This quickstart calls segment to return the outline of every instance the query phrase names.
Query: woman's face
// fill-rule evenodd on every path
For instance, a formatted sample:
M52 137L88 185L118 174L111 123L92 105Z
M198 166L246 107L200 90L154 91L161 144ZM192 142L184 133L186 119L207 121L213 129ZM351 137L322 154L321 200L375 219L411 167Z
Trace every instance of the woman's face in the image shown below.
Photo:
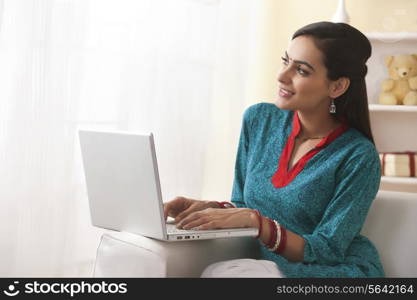
M298 110L306 112L315 112L318 110L327 110L330 103L330 99L329 95L330 89L330 81L327 77L327 71L323 63L322 54L320 50L314 44L312 37L308 36L299 36L290 42L288 49L282 59L282 68L277 78L279 86L278 95L276 104L280 109L293 110Z

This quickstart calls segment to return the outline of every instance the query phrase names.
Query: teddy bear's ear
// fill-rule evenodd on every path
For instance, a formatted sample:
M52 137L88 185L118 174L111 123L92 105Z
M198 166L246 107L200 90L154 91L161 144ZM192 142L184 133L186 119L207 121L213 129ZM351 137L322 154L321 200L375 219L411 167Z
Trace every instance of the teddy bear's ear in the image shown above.
M387 56L385 59L385 64L388 68L390 65L393 60L393 56Z

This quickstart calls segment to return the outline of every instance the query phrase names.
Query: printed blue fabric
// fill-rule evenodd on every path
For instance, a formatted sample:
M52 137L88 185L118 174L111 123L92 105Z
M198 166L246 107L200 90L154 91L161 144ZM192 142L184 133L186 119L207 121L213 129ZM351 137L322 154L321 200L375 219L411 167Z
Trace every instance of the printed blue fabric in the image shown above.
M304 261L297 263L291 262L279 255L272 253L260 243L262 258L274 261L286 277L384 277L384 271L377 251L372 242L360 233L372 202L379 188L381 178L380 161L376 148L367 138L354 128L350 128L322 149L308 161L301 172L285 187L277 188L273 186L271 179L277 169L281 153L292 131L294 112L280 109L272 103L261 103L249 106L244 113L236 160L235 171L231 201L238 207L247 207L259 210L262 215L276 220L290 231L302 236L305 240Z

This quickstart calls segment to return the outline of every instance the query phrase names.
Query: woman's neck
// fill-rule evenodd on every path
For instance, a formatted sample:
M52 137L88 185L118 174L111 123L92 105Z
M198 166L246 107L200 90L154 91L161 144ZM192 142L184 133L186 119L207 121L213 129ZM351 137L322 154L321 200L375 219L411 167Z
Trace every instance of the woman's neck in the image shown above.
M300 136L305 137L324 137L329 134L339 126L340 126L341 122L337 120L331 115L326 111L322 113L309 113L297 111L301 127L300 130Z

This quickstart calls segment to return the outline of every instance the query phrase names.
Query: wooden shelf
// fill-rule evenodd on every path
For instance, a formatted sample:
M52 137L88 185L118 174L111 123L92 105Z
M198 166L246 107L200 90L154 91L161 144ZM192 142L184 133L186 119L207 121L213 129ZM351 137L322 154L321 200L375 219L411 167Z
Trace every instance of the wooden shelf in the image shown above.
M369 104L369 110L372 112L412 112L417 113L417 106L396 105L391 105L373 104Z
M368 70L366 79L371 124L376 147L379 152L388 152L417 151L417 135L414 129L417 128L417 106L395 105L385 105L379 104L379 98L381 91L383 81L389 78L388 70L385 64L385 60L387 56L397 55L407 53L416 53L417 45L417 32L369 32L365 34L368 38L372 46L372 54L367 62ZM417 199L417 178L401 177L382 177L381 181L380 190L386 190L416 193L416 201Z
M382 176L380 189L383 190L390 190L395 191L408 192L417 193L417 178L413 177L394 177ZM416 199L417 201L417 197L416 195Z

